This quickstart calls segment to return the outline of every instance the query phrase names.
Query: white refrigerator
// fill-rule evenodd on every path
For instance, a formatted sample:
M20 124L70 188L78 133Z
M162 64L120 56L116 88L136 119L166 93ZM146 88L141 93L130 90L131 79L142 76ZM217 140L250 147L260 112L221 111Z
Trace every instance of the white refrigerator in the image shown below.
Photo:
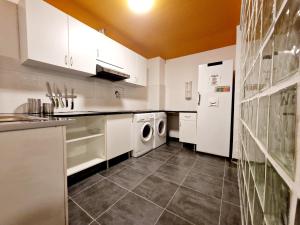
M198 97L199 95L197 110L197 151L208 153L221 156L229 157L230 151L231 120L232 100L233 65L233 61L231 60L199 65L198 84Z

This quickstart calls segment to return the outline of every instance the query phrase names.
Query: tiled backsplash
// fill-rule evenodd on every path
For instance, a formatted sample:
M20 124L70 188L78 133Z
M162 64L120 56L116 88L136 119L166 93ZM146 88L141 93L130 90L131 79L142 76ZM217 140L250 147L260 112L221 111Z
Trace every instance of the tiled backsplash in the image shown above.
M239 165L239 171L240 191L242 207L242 220L244 225L298 225L300 217L299 212L300 183L299 124L300 103L299 90L300 77L299 73L300 53L300 0L243 0L241 12L242 53L241 66L241 87L242 93L240 101L241 109L241 115L239 132L241 137L239 146L241 159Z
M50 102L49 98L46 97L47 90L46 85L47 80L52 85L55 83L63 93L65 84L70 92L73 87L78 98L75 99L75 110L95 110L99 111L112 110L130 110L147 109L147 99L148 97L147 88L143 87L131 87L118 83L113 83L108 81L85 77L79 75L64 73L46 69L26 66L21 65L19 60L2 56L0 56L0 113L26 112L26 106L27 98L41 98L43 102ZM121 94L121 99L115 97L115 91L118 90ZM56 111L69 111L70 109L58 109Z

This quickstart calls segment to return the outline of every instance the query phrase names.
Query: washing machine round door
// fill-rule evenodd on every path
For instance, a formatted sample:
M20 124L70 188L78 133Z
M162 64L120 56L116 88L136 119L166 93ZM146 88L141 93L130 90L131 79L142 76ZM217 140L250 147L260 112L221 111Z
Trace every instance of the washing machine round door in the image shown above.
M141 139L143 142L147 142L150 141L153 136L153 129L150 123L148 122L144 124L143 125L141 129Z
M162 137L166 136L166 121L161 119L157 124L157 132L158 136Z

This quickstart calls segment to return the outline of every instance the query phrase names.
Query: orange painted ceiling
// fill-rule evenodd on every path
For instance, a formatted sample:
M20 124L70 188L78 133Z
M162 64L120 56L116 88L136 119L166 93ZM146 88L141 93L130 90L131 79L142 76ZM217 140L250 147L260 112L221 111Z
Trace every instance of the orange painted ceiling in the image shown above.
M222 47L235 44L236 31L236 27L239 23L239 19L241 0L155 0L155 4L152 10L146 14L135 14L127 7L127 0L45 0L65 12L81 21L98 30L103 29L105 30L106 35L148 58L159 56L166 59L172 58Z

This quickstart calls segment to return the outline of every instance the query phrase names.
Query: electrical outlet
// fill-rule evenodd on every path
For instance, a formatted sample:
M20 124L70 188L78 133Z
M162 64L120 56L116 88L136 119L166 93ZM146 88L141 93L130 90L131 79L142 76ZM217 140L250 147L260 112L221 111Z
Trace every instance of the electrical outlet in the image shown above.
M124 98L124 88L122 87L117 86L113 88L113 95L116 97L114 98L121 99L123 96Z

